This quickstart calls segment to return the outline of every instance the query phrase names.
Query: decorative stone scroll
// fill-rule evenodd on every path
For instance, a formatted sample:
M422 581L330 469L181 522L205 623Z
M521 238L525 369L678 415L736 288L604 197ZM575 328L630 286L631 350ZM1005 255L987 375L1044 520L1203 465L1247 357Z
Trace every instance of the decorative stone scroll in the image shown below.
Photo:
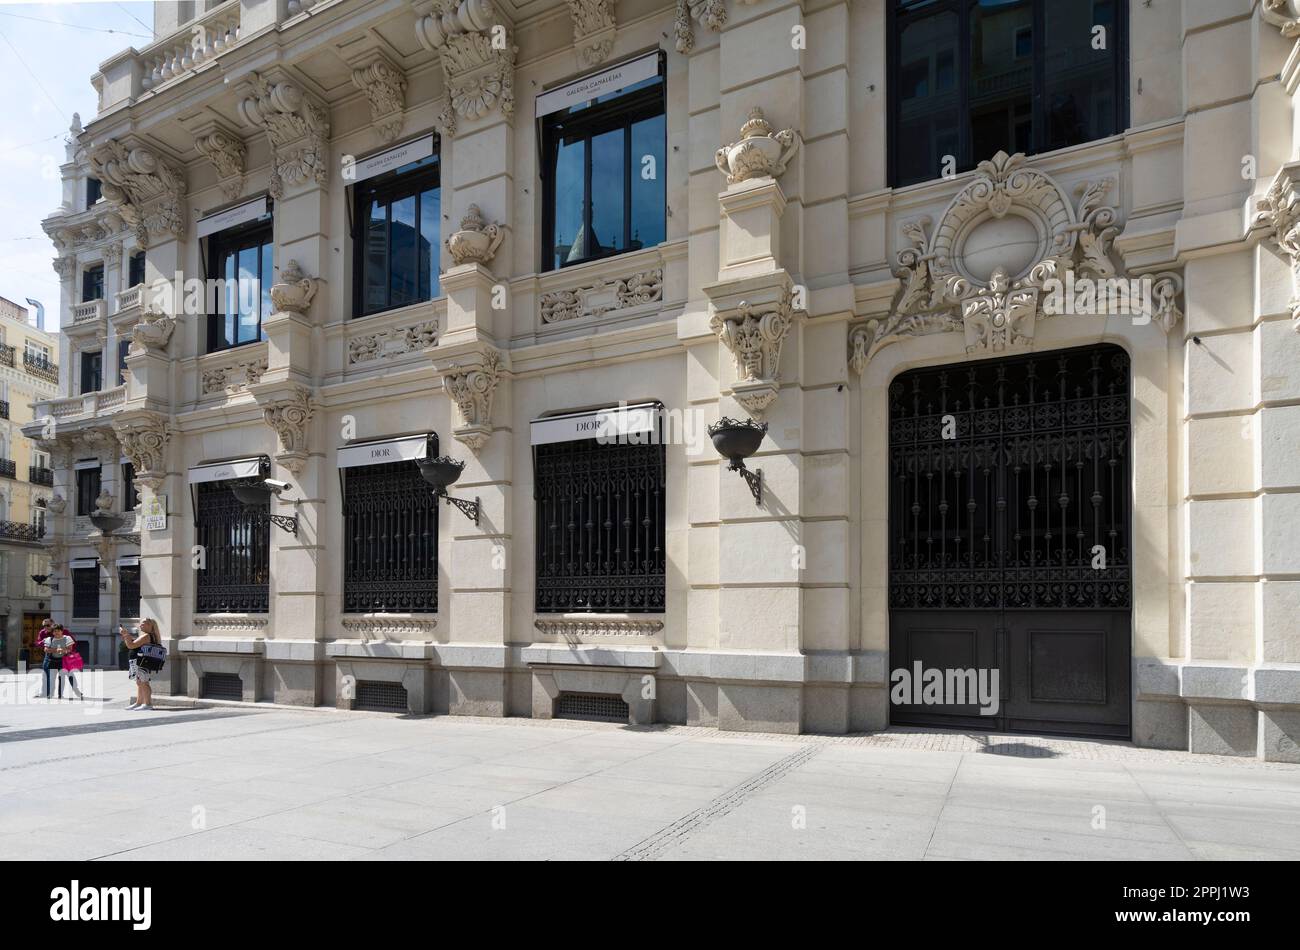
M270 401L263 406L264 422L275 431L281 447L275 459L294 475L301 474L308 456L309 425L314 414L315 404L310 391L298 385L289 397Z
M599 278L581 286L545 292L538 299L543 324L550 324L590 317L597 317L612 311L634 307L663 300L663 268L654 268L615 279Z
M166 416L156 412L146 411L126 418L118 417L113 420L112 425L124 454L132 461L135 481L155 491L161 484L166 474L166 449L172 433L172 428Z
M221 124L211 123L199 130L195 137L195 148L215 166L222 193L227 201L233 201L242 193L245 171L246 147L240 137Z
M383 54L374 52L368 62L351 72L353 84L365 93L369 104L372 121L382 140L386 142L392 141L400 134L404 119L405 103L405 93L408 83L403 71Z
M496 107L508 119L513 115L514 101L513 85L516 49L506 19L490 0L434 0L432 11L416 22L416 36L426 49L439 54L448 101L440 113L439 126L443 135L452 136L456 131L457 119L472 120L486 116Z
M203 395L211 395L224 393L230 395L244 392L248 386L259 383L263 374L268 370L268 359L264 356L256 359L241 361L227 365L204 370L201 377L201 390Z
M742 300L733 314L715 313L709 325L734 358L739 379L733 387L733 395L747 412L758 417L775 401L779 388L779 367L782 348L793 322L793 292L788 287L774 300L756 305Z
M607 59L613 47L617 32L615 9L616 0L567 0L573 22L574 43L581 65L590 67L597 65Z
M1292 0L1262 0L1260 8L1261 18L1266 22L1278 28L1282 35L1289 39L1300 37L1300 12Z
M1255 224L1266 229L1270 238L1287 256L1290 262L1292 282L1292 299L1290 305L1293 328L1300 334L1300 186L1300 163L1283 167L1275 177L1264 197L1258 203Z
M494 397L502 375L502 360L498 350L486 346L482 351L455 358L437 367L443 378L445 388L458 407L461 424L453 429L453 436L472 450L477 451L486 444L492 432L491 416Z
M391 639L390 635L415 636L431 636L438 625L435 617L419 618L402 615L393 615L355 616L343 616L341 624L345 630L351 631L364 640L379 639Z
M330 128L326 106L311 99L297 84L285 80L273 82L255 72L244 87L238 110L245 123L266 131L272 154L272 168L269 184L270 195L277 199L283 198L285 184L294 185L311 180L320 185L326 184L328 177L328 161L327 146Z
M1052 177L1025 164L1025 155L1001 152L978 165L977 174L950 202L931 234L928 216L903 223L903 233L911 245L899 252L895 272L901 283L890 315L855 326L850 332L850 365L860 374L880 348L904 338L942 332L963 332L968 352L994 352L1033 341L1037 321L1062 314L1132 313L1136 322L1154 321L1168 334L1183 316L1177 301L1182 292L1182 278L1173 271L1128 277L1113 252L1113 241L1120 231L1115 208L1102 203L1113 184L1111 178L1080 184L1077 205Z
M390 328L376 332L357 335L348 340L348 365L356 365L378 360L388 360L419 352L437 344L439 325L437 319L421 321L408 326Z
M660 620L641 620L593 617L578 619L535 619L534 626L543 635L560 637L569 640L581 640L599 637L649 637L663 630L665 624Z
M182 200L187 190L182 171L164 161L152 150L141 145L130 146L110 138L91 153L91 166L95 175L101 182L104 197L134 232L138 246L147 248L150 237L166 234L179 240L184 238L186 226Z

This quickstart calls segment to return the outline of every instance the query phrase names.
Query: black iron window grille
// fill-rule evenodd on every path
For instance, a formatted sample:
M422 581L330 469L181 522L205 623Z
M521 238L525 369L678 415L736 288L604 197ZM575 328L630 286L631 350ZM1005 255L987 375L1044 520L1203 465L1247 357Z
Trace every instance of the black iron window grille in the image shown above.
M1129 534L1129 358L1119 347L1104 347L978 363L961 370L914 370L899 376L890 386L891 465L891 607L898 608L1016 609L1053 607L1119 609L1131 607L1131 540Z
M138 618L140 614L140 566L119 566L118 570L119 578L119 613L122 618Z
M73 593L72 615L75 619L97 619L99 615L99 567L87 567L72 569Z
M586 611L661 612L665 605L665 448L661 442L643 444L603 443L593 439L538 445L535 449L536 552L536 586L535 607L538 612L582 612Z
M232 493L224 482L197 484L196 542L203 550L204 566L197 571L196 592L196 610L200 613L226 612L247 613L266 613L269 609L269 538L270 524L267 513L248 510Z
M242 679L237 673L226 673L210 672L202 675L200 690L202 698L241 701L243 697Z
M344 613L367 612L429 613L437 611L438 561L438 500L411 461L344 469Z
M404 713L409 711L408 693L402 683L377 681L357 681L353 709L362 711L399 712Z

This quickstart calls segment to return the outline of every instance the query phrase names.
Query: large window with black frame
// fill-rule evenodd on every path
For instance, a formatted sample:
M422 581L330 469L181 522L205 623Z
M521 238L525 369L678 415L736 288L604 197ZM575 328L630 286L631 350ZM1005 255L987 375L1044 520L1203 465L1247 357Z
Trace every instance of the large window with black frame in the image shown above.
M604 440L592 438L535 445L536 585L535 604L536 612L662 612L665 604L665 447L660 440Z
M1127 70L1126 3L1115 0L890 0L889 56L890 122L890 181L898 187L968 170L1000 151L1034 154L1090 141L1120 132L1127 125Z
M237 499L225 482L196 484L196 542L204 553L202 565L196 573L196 610L200 613L267 613L269 609L269 511L250 510Z
M76 469L76 487L77 491L76 506L76 516L88 516L95 511L95 501L101 490L101 469L99 463L78 463Z
M72 599L72 617L80 619L99 618L99 567L92 566L73 567L71 571L73 584Z
M213 352L265 340L262 323L273 311L269 292L274 282L272 213L268 211L256 220L215 233L209 236L206 260L208 278L217 280L218 290L208 302L207 351Z
M138 563L133 565L118 565L119 585L119 617L135 619L140 618L140 568Z
M542 117L544 220L542 270L552 270L658 245L665 239L666 199L664 175L666 142L665 83L660 60L660 73L621 89Z
M353 317L361 317L434 299L439 294L441 202L438 153L435 139L434 154L356 184L353 213L354 285Z
M343 584L343 612L433 613L438 609L438 499L421 476L414 460L343 468L344 573Z

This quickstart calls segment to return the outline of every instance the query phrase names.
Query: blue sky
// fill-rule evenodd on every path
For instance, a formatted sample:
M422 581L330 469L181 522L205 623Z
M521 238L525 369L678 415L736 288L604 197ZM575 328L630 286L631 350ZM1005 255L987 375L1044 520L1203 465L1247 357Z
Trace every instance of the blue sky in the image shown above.
M28 296L44 302L49 330L58 321L59 285L51 263L56 250L40 229L41 220L58 208L62 196L57 167L65 160L64 140L74 111L87 123L96 115L96 96L89 80L101 62L128 47L143 48L151 42L153 2L14 3L0 0L0 68L4 90L0 127L0 294L22 305Z

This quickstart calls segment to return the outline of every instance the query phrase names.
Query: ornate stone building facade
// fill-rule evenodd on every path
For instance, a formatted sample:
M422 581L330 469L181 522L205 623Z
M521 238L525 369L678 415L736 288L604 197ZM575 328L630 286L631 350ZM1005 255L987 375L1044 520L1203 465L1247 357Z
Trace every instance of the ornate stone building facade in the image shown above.
M102 182L104 211L93 216L110 278L98 344L77 336L73 284L92 252L61 243L68 373L80 354L123 340L124 384L45 405L68 492L81 459L129 464L149 525L127 518L100 543L99 571L139 540L141 612L158 618L173 650L168 690L191 695L471 715L586 716L713 725L730 730L846 733L906 723L1106 735L1152 746L1300 761L1300 362L1296 12L1285 2L968 5L798 0L443 0L274 3L226 0L99 67L100 113L76 135L65 174L70 201L89 177ZM93 556L70 510L58 523L55 577ZM999 673L992 695L954 699L952 671ZM144 248L143 284L113 284L114 259ZM231 287L190 295L188 281L236 277L258 291L237 301ZM940 673L935 693L901 688L899 675Z

